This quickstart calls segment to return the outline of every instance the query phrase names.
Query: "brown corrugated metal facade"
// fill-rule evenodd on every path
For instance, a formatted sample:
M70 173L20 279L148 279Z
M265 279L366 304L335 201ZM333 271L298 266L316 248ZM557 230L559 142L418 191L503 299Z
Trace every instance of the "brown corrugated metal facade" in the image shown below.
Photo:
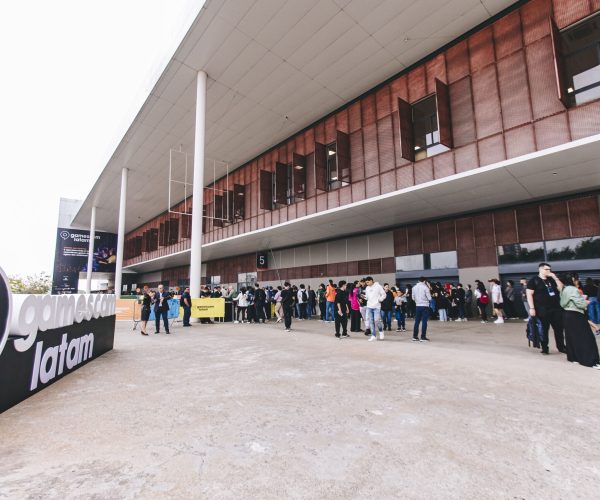
M564 28L600 9L600 2L593 0L532 0L420 65L371 92L236 170L226 179L218 180L214 186L218 190L233 190L234 183L245 186L244 219L222 225L209 220L204 226L204 243L212 242L421 183L448 176L580 138L600 133L600 99L567 110L558 98L549 17L553 17L558 28ZM600 234L597 196L588 196L574 201L558 201L399 228L394 233L395 256L457 249L460 267L496 265L495 245ZM412 103L436 91L436 79L448 85L453 149L433 157L414 162L403 159L400 137L399 99ZM295 152L305 158L307 169L305 199L270 210L261 193L261 171L275 172L277 162L291 163ZM186 250L190 245L189 222L181 222L176 239L167 237L167 245L148 246L139 238L151 240L149 230L171 225L170 220L188 217L167 212L129 233L126 238L125 266ZM328 193L315 188L315 143L327 144L336 140L338 131L349 135L351 184ZM235 282L235 273L255 270L254 256L242 256L225 261L209 262L207 275L220 275L222 282ZM329 263L326 270L309 268L280 270L280 278L300 278L314 273L340 276L372 266L360 262ZM214 191L207 188L203 199L208 211L214 210ZM390 262L379 259L372 269L392 269ZM174 270L163 274L170 281L180 278ZM174 209L188 213L191 203L188 199L188 211L182 202ZM267 270L264 279L273 279Z

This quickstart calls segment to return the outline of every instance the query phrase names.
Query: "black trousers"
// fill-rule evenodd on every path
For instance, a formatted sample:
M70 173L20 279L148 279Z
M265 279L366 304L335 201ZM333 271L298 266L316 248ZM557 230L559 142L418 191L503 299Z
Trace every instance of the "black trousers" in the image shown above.
M563 312L560 308L555 310L549 311L539 315L539 319L541 320L544 333L544 340L542 343L542 348L544 351L548 351L549 345L549 329L551 325L553 330L557 349L560 352L566 352L564 336L564 331Z
M162 317L164 325L165 331L169 333L168 314L168 310L159 311L158 309L155 309L155 320L156 332L160 332L160 321L161 317Z
M342 328L342 332L345 336L347 333L347 327L348 317L346 314L340 315L336 310L335 315L335 332L336 336L340 336L340 325Z
M320 319L322 320L326 320L325 319L326 301L323 301L319 302L320 315Z
M307 304L305 303L300 303L299 306L299 318L302 319L307 319Z
M293 310L293 306L289 306L283 305L284 317L284 324L286 329L291 329Z
M361 328L361 317L360 310L351 310L350 313L350 321L351 325L350 330L352 332L359 332Z
M256 301L258 302L255 302L256 316L256 320L264 320L266 319L265 314L265 302L260 301Z

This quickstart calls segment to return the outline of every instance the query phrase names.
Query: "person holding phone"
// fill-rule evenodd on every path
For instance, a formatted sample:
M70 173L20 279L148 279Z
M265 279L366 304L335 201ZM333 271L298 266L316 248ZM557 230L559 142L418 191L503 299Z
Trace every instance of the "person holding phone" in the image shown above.
M566 353L564 334L563 313L560 304L560 292L563 288L563 284L553 272L550 264L544 262L539 264L539 274L528 281L527 288L527 299L530 317L537 317L541 320L544 336L542 343L542 354L549 354L549 339L548 337L550 325L552 327L558 352Z

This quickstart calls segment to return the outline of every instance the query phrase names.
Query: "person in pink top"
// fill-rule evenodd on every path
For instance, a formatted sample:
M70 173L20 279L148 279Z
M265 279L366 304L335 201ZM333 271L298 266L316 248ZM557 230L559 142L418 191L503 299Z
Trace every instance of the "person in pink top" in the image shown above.
M348 296L350 304L350 332L361 332L361 319L360 306L358 298L360 291L359 282L355 281L353 284L349 285Z

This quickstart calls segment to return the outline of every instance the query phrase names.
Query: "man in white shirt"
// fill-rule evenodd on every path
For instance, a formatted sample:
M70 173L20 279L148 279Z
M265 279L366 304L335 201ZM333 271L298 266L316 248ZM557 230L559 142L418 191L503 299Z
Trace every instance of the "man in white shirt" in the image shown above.
M415 302L416 308L415 318L413 332L413 337L412 341L417 342L419 341L419 325L422 323L421 337L420 342L428 342L429 340L426 334L427 332L427 327L430 311L431 294L425 278L421 277L416 285L412 289L412 297Z
M377 325L380 340L384 340L383 325L381 318L381 303L386 297L386 293L382 286L370 276L365 278L366 285L365 292L366 302L366 322L371 331L371 335L368 341L373 341L377 339L375 325Z

